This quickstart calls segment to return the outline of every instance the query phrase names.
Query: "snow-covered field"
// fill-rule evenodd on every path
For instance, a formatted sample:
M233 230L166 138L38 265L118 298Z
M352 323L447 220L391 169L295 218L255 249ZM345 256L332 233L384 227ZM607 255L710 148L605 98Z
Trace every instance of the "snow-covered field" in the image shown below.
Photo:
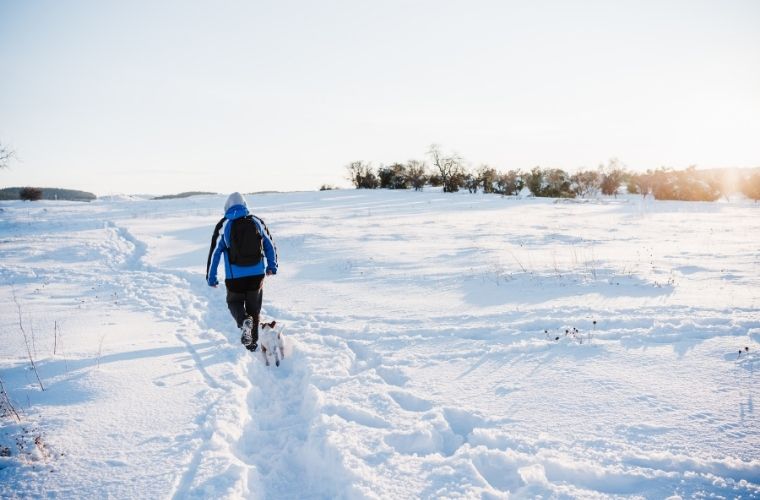
M0 202L0 378L21 416L21 424L6 415L0 428L0 443L13 453L0 459L0 497L123 498L431 498L760 497L760 424L754 402L760 359L760 206L746 202L690 203L645 201L635 198L569 202L481 195L352 190L248 196L249 206L269 225L279 249L281 273L266 280L264 314L284 324L290 350L283 366L269 368L241 346L221 289L208 288L203 280L211 233L222 212L223 195L164 201L110 200L86 204L59 202ZM44 392L32 370L19 321L25 330Z

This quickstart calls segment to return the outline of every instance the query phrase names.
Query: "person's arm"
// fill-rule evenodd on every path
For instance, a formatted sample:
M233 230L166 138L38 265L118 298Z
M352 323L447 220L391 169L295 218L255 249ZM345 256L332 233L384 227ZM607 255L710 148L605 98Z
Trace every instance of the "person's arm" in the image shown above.
M270 232L263 220L256 218L260 226L264 251L267 261L266 274L269 275L276 274L278 269L278 259L276 246Z
M225 248L224 238L219 238L220 233L223 229L224 223L226 219L222 219L217 225L213 235L207 263L207 271L206 278L209 286L218 286L217 270L221 255Z

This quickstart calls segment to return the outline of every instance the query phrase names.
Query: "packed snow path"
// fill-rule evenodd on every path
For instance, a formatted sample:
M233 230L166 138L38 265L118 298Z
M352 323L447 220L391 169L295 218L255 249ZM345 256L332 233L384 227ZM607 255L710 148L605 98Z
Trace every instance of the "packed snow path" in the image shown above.
M241 348L221 290L207 287L203 279L209 238L224 201L222 196L163 201L100 201L92 204L3 202L0 206L0 319L4 341L0 349L0 377L24 415L24 427L44 436L43 452L0 459L0 496L60 495L197 498L625 497L760 496L760 430L752 396L760 363L760 207L746 203L668 203L635 198L577 203L463 194L345 191L250 196L251 209L267 221L278 245L282 272L265 283L265 315L284 323L290 351L282 367L269 368ZM47 391L37 388L17 322L20 307L27 331L34 330L36 364ZM22 426L6 424L2 431L6 443Z

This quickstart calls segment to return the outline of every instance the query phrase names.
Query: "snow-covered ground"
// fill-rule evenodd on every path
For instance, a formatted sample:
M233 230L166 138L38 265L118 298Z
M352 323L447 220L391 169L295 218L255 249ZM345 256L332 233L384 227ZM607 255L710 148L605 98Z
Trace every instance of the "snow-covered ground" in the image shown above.
M168 498L431 498L760 497L760 424L753 404L760 362L760 206L750 203L678 203L625 198L582 202L511 198L483 195L354 190L248 196L249 204L269 225L279 249L281 273L266 280L264 314L284 324L290 350L281 368L269 368L241 347L221 289L205 286L204 273L211 232L222 213L223 195L161 201L115 199L87 204L59 202L0 202L0 378L21 416L20 424L7 414L0 429L0 445L10 448L11 457L0 457L0 497ZM24 329L44 390L33 373L19 322Z

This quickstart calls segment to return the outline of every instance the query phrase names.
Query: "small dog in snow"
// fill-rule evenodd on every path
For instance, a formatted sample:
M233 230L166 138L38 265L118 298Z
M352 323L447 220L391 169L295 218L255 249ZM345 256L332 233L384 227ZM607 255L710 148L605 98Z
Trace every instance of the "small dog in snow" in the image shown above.
M282 330L279 331L275 330L276 321L272 321L268 323L260 323L259 339L258 342L267 367L270 365L270 358L274 358L276 366L280 366L280 362L284 357L284 344L282 334Z

